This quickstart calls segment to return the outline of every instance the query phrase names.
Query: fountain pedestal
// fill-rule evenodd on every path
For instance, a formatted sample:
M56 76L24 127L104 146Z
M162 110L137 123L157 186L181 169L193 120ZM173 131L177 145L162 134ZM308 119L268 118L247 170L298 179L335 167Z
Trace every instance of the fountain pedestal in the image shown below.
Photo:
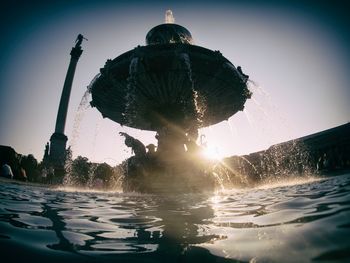
M212 165L206 162L201 158L198 155L185 152L181 154L165 154L161 152L157 152L154 154L141 157L134 156L126 160L123 165L125 173L122 185L124 191L130 192L131 191L149 193L163 193L165 194L172 193L201 192L214 190L216 186L216 181L212 173Z

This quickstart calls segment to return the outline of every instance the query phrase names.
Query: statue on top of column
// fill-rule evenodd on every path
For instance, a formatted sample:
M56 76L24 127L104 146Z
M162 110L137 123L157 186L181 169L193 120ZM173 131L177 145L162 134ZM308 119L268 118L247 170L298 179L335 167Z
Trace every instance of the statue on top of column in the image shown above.
M75 46L76 48L81 47L81 44L83 40L89 41L87 40L89 39L85 38L82 34L79 34L77 37L76 41L74 42L76 43Z

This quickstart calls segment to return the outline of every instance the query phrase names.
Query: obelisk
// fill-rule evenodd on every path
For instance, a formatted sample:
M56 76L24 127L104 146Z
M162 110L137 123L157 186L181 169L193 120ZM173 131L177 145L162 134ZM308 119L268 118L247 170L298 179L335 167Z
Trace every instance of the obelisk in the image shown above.
M83 51L81 48L81 44L84 38L83 35L79 34L76 40L76 44L72 49L70 53L71 57L65 80L60 101L55 127L55 131L52 135L50 139L49 155L49 160L52 165L57 169L63 169L65 163L66 151L66 143L68 139L64 133L69 102L72 85L77 63Z

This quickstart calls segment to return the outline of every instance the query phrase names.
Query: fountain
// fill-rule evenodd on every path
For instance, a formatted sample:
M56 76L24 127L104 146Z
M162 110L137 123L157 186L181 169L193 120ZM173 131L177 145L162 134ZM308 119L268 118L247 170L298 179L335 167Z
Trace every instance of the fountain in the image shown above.
M101 112L102 116L129 127L157 132L156 137L158 141L157 152L151 151L147 152L141 142L124 133L126 145L133 148L135 155L126 161L125 166L124 190L132 190L144 192L175 191L198 191L212 188L214 184L207 162L197 155L201 148L197 145L198 129L218 123L227 119L239 111L243 110L245 102L252 95L247 87L248 76L243 73L240 67L236 67L218 51L213 51L193 44L193 39L190 32L186 28L174 23L174 19L169 9L166 14L166 23L154 27L146 34L146 46L139 46L111 60L107 60L104 67L100 69L100 74L90 86L92 97L91 106L95 107Z

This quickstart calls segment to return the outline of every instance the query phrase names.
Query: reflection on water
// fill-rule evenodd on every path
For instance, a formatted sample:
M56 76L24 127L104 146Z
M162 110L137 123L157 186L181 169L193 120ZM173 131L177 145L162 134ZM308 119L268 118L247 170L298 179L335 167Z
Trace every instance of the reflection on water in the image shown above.
M54 262L65 260L80 262L127 262L295 262L350 262L350 174L343 175L326 179L283 184L243 190L230 190L214 194L189 194L168 196L146 195L121 193L81 192L50 189L5 181L0 182L0 251L4 258L11 258L13 262L44 259Z

